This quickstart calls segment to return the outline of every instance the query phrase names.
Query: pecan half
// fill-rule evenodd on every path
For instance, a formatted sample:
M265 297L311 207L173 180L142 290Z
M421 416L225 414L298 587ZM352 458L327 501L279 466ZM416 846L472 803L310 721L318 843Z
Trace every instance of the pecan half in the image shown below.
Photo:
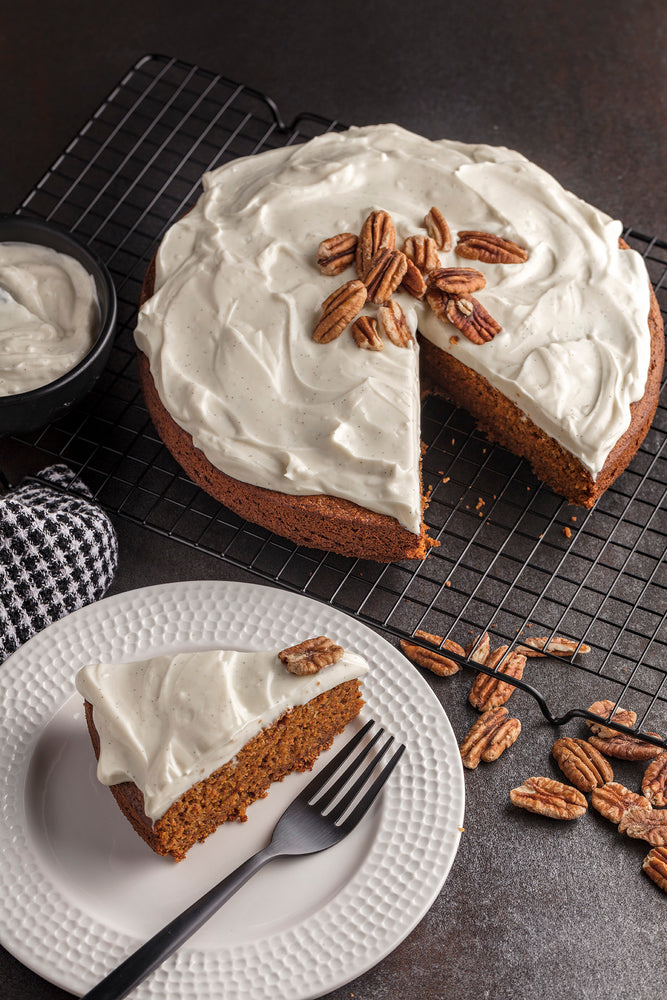
M422 299L426 291L426 283L422 273L410 258L404 255L407 262L407 268L402 282L400 288L414 297L418 299Z
M617 825L626 811L632 807L647 809L651 808L650 804L646 798L630 790L620 783L611 781L600 787L593 789L591 804L602 816Z
M608 761L593 747L584 740L575 738L565 737L555 741L552 750L552 754L558 765L570 782L583 792L589 792L596 788L613 781L613 771Z
M507 708L500 707L483 713L473 725L460 745L460 751L463 765L469 769L475 769L481 761L490 762L498 759L504 750L515 742L521 731L521 722L517 719L508 717Z
M496 334L500 332L502 328L491 316L478 300L471 296L462 297L450 296L445 306L445 315L450 322L473 343L482 345L491 341Z
M467 295L485 288L486 280L482 273L472 268L437 268L428 274L428 283L438 288L447 294L456 296Z
M481 712L504 705L516 689L513 685L501 679L499 675L493 676L480 673L474 681L468 698L469 702ZM498 668L499 674L521 680L526 661L524 656L515 652L507 654L508 646L504 645L490 653L486 660L485 665L493 669Z
M363 282L356 280L352 280L341 286L326 299L322 306L320 319L313 333L313 338L317 343L326 344L337 338L359 313L365 304L367 297L367 289Z
M650 760L660 755L663 751L659 747L623 733L616 732L612 737L589 736L588 740L592 745L606 756L624 760L639 761ZM661 740L659 734L648 731L648 735L654 736Z
M653 807L663 807L667 806L667 752L663 752L652 761L648 766L642 780L642 791Z
M359 235L356 252L356 266L359 277L364 281L372 260L381 249L395 250L395 228L391 216L385 210L371 212L364 222Z
M575 652L582 653L590 653L590 646L583 643L580 645L575 641L558 636L551 639L547 637L531 637L525 640L526 649L523 645L517 648L525 655L529 657L536 657L548 655L566 657L571 657Z
M513 804L519 807L554 819L569 820L577 818L584 814L587 809L587 800L580 791L571 786L549 778L536 776L528 778L522 785L510 791L510 798Z
M433 239L438 249L445 252L451 250L452 242L449 227L441 211L437 207L432 207L424 219L424 225L427 230L429 237Z
M431 671L439 676L451 676L460 670L460 665L455 661L444 656L440 653L401 639L400 644L402 650L407 657L417 665ZM453 640L446 639L443 644L443 648L462 656L464 655L463 648Z
M643 862L642 867L644 871L663 891L667 892L667 847L653 847Z
M367 290L369 300L377 305L388 301L401 283L407 270L407 258L398 250L381 249L372 260L364 280Z
M398 347L407 348L413 341L413 337L400 304L393 300L389 300L378 307L378 323L388 339Z
M403 253L412 261L422 274L424 274L439 266L439 260L436 243L432 238L421 235L414 235L405 239L403 246Z
M289 672L299 676L313 674L318 672L325 667L337 662L344 654L344 649L326 636L319 636L302 642L279 652L278 656Z
M483 231L459 231L458 236L458 242L455 248L456 255L470 259L478 259L486 263L495 263L512 264L525 262L528 258L528 252L512 241Z
M323 240L319 245L317 253L317 263L322 273L332 276L337 275L354 263L358 239L354 233L341 233Z
M644 840L656 847L667 847L667 809L645 809L640 806L632 806L624 813L619 823L619 832L627 834L631 838Z
M482 637L476 637L465 649L465 655L474 662L485 664L490 651L490 640L488 632L485 632Z
M620 708L613 713L612 721L630 728L634 725L637 719L637 715L634 711ZM588 710L589 711L604 718L609 719L614 707L615 703L610 700L606 699L597 701L590 706ZM607 738L618 735L617 731L605 726L601 723L593 720L585 719L586 725L598 736Z
M384 349L384 345L378 330L378 326L377 322L374 318L366 316L360 316L353 324L351 328L352 335L358 348L375 351L380 351Z

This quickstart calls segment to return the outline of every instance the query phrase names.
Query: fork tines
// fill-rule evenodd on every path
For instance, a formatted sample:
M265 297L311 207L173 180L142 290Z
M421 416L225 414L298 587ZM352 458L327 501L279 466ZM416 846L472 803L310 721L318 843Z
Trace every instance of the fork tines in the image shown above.
M347 768L341 770L342 766L352 755L372 727L376 725L375 720L370 720L317 775L302 792L300 798L310 804L322 814L332 806L325 816L332 822L337 823L354 804L380 762L395 741L391 735L371 758L365 768L358 774L361 765L369 756L386 731L381 727L354 758ZM365 814L392 772L405 749L403 743L397 749L351 812L339 826L343 829L350 831ZM337 798L354 777L354 782L337 802Z

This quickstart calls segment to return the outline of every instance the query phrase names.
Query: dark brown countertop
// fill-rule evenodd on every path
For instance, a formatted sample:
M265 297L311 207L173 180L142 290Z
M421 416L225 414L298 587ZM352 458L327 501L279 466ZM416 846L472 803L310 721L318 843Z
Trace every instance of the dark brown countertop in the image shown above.
M393 3L315 5L257 2L247 5L163 1L158 7L119 0L108 10L64 0L56 6L29 0L0 27L0 113L5 137L0 210L13 211L123 75L146 52L163 52L223 74L272 96L286 121L304 109L351 125L392 120L434 138L440 136L514 146L550 171L566 186L647 236L667 237L667 208L664 197L667 144L665 5L659 0L591 2L424 3L414 8ZM372 971L330 995L331 999L490 1000L607 1000L611 995L644 1000L667 992L667 899L640 872L646 844L620 839L614 828L592 812L574 824L560 824L519 812L510 805L507 791L530 774L550 773L549 754L555 736L527 694L517 692L512 703L524 725L521 742L497 764L466 774L466 829L451 873L433 907L405 942ZM148 530L116 516L121 561L112 593L174 580L216 578L254 580L253 575L168 538L159 543ZM58 1000L68 995L35 975L0 949L0 980L6 1000ZM471 677L466 672L446 681L428 677L460 739L476 716L465 702ZM574 670L567 701L586 706L601 695L598 678ZM0 449L0 466L12 475L32 466L25 450L5 441ZM557 702L561 694L546 661L536 661L534 678ZM618 780L637 783L630 765L615 766ZM560 735L580 735L576 722Z

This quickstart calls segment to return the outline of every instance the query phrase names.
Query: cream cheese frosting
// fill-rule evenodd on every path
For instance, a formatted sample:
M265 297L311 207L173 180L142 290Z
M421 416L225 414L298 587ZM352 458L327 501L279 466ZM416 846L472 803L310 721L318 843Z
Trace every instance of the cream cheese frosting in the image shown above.
M99 307L93 278L77 260L50 247L27 243L0 243L0 396L12 395L45 385L71 370L91 350L99 330Z
M477 228L512 239L529 252L528 262L517 266L474 263L488 281L478 298L504 329L489 343L475 346L435 317L426 304L399 293L411 327L485 377L596 476L631 419L630 404L643 396L650 358L648 275L639 253L618 248L622 225L563 189L553 177L518 153L504 148L425 139L392 124L325 134L301 146L287 147L234 161L203 177L204 192L193 210L169 230L157 254L155 293L141 310L135 337L148 359L162 403L214 466L242 481L291 494L326 494L346 498L377 512L390 514L416 535L420 529L418 349L403 350L388 342L381 353L359 351L348 332L326 346L310 339L324 298L353 274L352 269L335 279L320 274L314 262L320 240L340 232L358 232L369 211L384 209L394 218L399 248L406 237L424 232L424 216L433 205L442 211L452 231ZM462 266L454 251L439 254L441 266Z
M105 786L132 780L143 793L145 815L154 822L189 788L234 758L247 742L293 707L303 704L346 681L361 678L369 669L363 657L348 650L337 662L312 675L297 676L289 672L274 651L246 651L214 650L161 656L127 663L99 663L86 666L76 676L76 689L93 707L93 720L101 741L97 777Z

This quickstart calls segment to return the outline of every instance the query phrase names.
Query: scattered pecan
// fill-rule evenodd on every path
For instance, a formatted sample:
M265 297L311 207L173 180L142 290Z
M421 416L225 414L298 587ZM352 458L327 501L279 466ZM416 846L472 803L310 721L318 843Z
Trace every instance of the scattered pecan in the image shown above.
M376 319L366 316L360 316L353 324L351 328L352 335L358 348L375 351L380 351L384 349L384 345L378 330L378 325Z
M431 671L439 676L450 676L460 670L460 665L455 661L444 656L440 653L401 639L400 644L402 650L407 657L417 665ZM445 639L442 648L463 656L464 654L463 648L453 640Z
M437 646L439 646L443 641L443 636L431 633L421 629L415 630L415 637L421 638Z
M653 807L663 807L667 806L667 752L663 752L652 761L648 766L643 777L642 784L642 791Z
M447 294L453 296L469 295L484 288L486 284L486 279L482 273L472 268L437 268L428 274L428 284L436 287Z
M463 765L469 769L475 769L482 759L486 762L495 761L507 747L511 746L517 739L521 731L521 722L517 719L508 717L507 708L500 707L483 713L469 731L460 746L460 751Z
M476 637L465 649L465 655L474 662L485 664L490 651L490 640L488 632L485 632L482 637Z
M438 249L445 252L451 250L452 243L450 231L447 223L441 211L437 207L432 207L424 219L424 225L427 230L429 237L433 239Z
M407 238L404 242L403 249L403 253L412 261L422 274L429 272L439 266L439 260L436 243L431 237L426 237L422 235L415 235Z
M626 810L619 823L619 832L627 834L631 838L644 840L656 847L667 847L667 809L646 809L639 806L633 806Z
M589 736L588 740L592 745L606 756L624 760L643 761L652 759L660 755L662 751L660 747L623 733L616 732L612 737ZM660 735L649 731L647 734L661 739Z
M626 811L633 806L645 809L651 809L650 804L646 798L630 790L620 783L612 781L593 789L591 804L602 816L617 825Z
M337 275L354 263L358 239L354 233L341 233L324 240L319 244L317 255L317 263L322 273L332 276Z
M422 299L426 291L426 283L422 273L409 257L404 255L407 262L407 266L405 274L400 287L414 297L418 299Z
M615 703L610 700L606 699L597 701L590 706L588 711L608 720L614 708ZM634 725L637 719L635 711L619 708L614 713L612 717L612 721L630 728ZM585 723L597 736L607 738L617 736L617 731L611 728L605 726L601 723L594 720L584 719Z
M445 305L445 314L447 319L474 344L482 344L490 342L496 334L500 332L502 328L491 316L478 300L471 296L464 297L450 296Z
M388 301L401 283L407 270L407 258L398 250L381 249L372 260L364 280L367 290L369 300L377 305Z
M589 792L596 788L613 781L613 771L608 761L593 747L584 740L575 738L565 737L555 741L552 750L552 754L558 765L570 782L583 792Z
M525 655L529 657L536 657L548 655L566 657L571 657L575 652L582 653L589 653L591 649L588 645L558 636L551 639L547 637L531 637L524 640L525 644L517 648Z
M549 778L536 776L528 778L522 785L510 791L510 798L513 804L532 812L556 819L569 820L577 818L585 813L587 808L587 800L581 792L571 786Z
M280 651L278 656L289 672L299 676L304 675L315 674L325 667L337 662L344 654L344 649L326 636L321 636L309 639Z
M395 250L395 228L391 216L385 210L371 212L362 225L357 244L356 253L356 266L359 277L364 281L372 260L381 249Z
M512 241L483 231L459 231L455 251L459 256L470 259L477 259L487 263L495 263L512 264L526 262L529 253Z
M667 847L653 847L643 862L642 867L644 871L663 891L667 892Z
M389 300L378 307L378 323L389 340L398 347L407 348L413 341L413 337L400 304L394 300Z
M493 669L497 668L499 673L494 676L480 673L473 683L468 700L475 707L481 712L504 705L515 690L514 686L501 678L498 674L503 675L517 679L521 679L526 662L525 657L515 652L508 653L508 646L504 645L490 653L485 662L485 666Z
M320 319L313 333L313 338L316 342L324 344L331 342L341 334L348 324L352 322L362 309L367 299L367 289L363 282L356 280L352 280L341 286L326 299L322 306Z

